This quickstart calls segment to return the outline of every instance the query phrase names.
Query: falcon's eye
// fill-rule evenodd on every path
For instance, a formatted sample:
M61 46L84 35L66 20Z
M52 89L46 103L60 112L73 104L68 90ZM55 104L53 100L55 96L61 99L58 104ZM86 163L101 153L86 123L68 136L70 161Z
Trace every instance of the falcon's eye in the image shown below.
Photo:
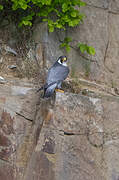
M59 60L62 62L60 63L63 63L63 59Z

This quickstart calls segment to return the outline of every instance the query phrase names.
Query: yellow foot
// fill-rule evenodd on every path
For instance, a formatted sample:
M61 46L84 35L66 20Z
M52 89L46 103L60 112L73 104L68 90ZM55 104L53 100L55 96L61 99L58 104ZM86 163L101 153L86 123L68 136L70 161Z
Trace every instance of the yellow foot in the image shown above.
M54 89L58 92L64 93L64 91L60 89Z

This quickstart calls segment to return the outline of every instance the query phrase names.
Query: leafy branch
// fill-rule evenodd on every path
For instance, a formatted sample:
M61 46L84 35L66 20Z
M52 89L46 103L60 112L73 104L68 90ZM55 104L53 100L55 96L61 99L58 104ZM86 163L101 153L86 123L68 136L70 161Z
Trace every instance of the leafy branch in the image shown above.
M88 44L78 43L77 45L77 49L79 49L81 53L85 53L85 52L89 54L90 55L95 55L95 51L94 47L90 46L86 45ZM65 48L66 51L69 52L71 48L70 42L71 43L72 42L72 38L70 37L65 37L63 41L60 45L60 48Z
M61 29L65 31L68 27L74 27L82 23L84 18L85 18L85 15L80 12L80 7L86 5L86 3L81 0L1 0L0 6L1 16L1 20L4 18L10 17L12 21L14 21L19 27L28 26L33 26L34 20L39 19L40 21L47 22L48 24L49 32L53 32L56 28ZM79 48L82 53L86 52L91 55L95 55L95 49L92 47L85 44L79 43L78 43L77 47ZM70 44L72 40L70 37L66 37L60 46L61 48L65 48L68 53L71 49Z
M77 45L81 52L82 53L86 52L91 55L95 55L95 49L91 46L86 45L88 44L78 43L78 45Z
M70 37L65 37L63 42L61 43L60 48L65 48L67 52L69 52L71 48L70 45L71 40L72 42L72 38Z
M3 12L11 10L9 15L13 15L17 16L17 20L20 26L24 25L25 26L29 25L30 26L32 25L34 18L38 18L38 17L43 21L47 21L48 23L49 31L52 32L53 32L55 28L66 29L66 26L74 27L75 26L82 22L85 15L80 13L80 11L75 7L79 7L84 6L87 4L81 0L2 0L0 6L0 10L5 11Z

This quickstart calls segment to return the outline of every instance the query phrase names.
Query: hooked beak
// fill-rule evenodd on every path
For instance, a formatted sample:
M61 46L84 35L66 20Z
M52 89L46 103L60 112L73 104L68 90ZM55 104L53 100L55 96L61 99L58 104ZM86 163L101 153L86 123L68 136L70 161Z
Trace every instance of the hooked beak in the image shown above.
M64 62L68 59L65 57L61 60Z

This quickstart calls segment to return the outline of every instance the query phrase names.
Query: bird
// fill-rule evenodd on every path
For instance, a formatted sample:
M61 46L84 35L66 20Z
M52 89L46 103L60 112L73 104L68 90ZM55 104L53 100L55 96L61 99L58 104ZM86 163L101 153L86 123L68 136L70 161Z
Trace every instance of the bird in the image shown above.
M65 91L61 90L61 87L62 83L67 77L69 73L69 67L67 65L67 57L65 56L60 56L54 64L49 68L45 84L39 89L37 89L39 90L37 91L44 90L44 93L43 98L48 98L52 96L54 94L55 90L60 92L64 92Z

